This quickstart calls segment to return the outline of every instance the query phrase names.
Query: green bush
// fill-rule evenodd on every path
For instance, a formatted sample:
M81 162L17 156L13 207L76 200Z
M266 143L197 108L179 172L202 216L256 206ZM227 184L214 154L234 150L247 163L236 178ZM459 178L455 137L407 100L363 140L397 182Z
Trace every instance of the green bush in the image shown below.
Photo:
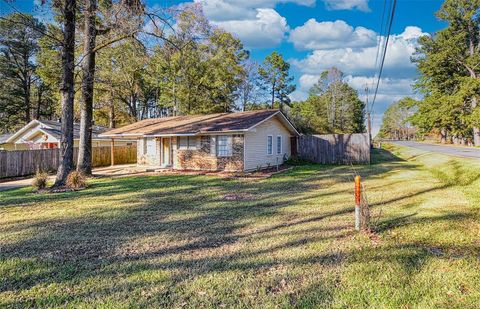
M284 164L295 166L297 166L310 164L312 163L306 160L301 159L295 156L291 156L291 157L284 161Z

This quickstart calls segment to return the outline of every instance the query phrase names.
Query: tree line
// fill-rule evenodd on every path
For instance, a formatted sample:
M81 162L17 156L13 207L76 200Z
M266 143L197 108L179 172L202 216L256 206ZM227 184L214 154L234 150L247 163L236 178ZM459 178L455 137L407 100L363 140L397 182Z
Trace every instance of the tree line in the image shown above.
M276 52L266 57L264 62L259 64L249 59L249 53L233 35L211 25L197 5L184 6L181 10L149 12L140 0L62 0L44 4L55 15L55 23L44 24L31 15L17 12L0 18L0 76L3 81L0 85L0 132L12 132L33 119L61 119L63 136L61 142L62 164L59 169L56 185L62 185L69 171L73 169L73 121L80 121L80 142L77 169L87 174L91 173L91 133L93 123L112 128L145 118L161 116L229 112L238 109L272 108L278 101L281 106L291 104L288 95L296 89L289 74L289 64Z
M60 146L61 161L54 186L62 186L73 167L73 122L80 121L80 138L77 170L86 174L91 174L92 125L97 124L112 128L146 118L176 115L201 114L271 108L280 108L290 116L303 132L358 132L364 129L364 108L356 92L343 81L343 75L336 68L324 73L305 102L291 102L289 95L296 89L290 72L290 65L278 52L273 52L260 63L251 60L249 52L235 36L210 24L199 5L193 4L156 11L149 10L141 0L60 0L56 1L41 1L43 8L52 11L54 22L42 23L32 15L16 12L0 18L0 132L12 132L33 119L61 119L62 135Z
M382 123L377 138L397 140L412 140L417 138L417 129L412 122L412 118L415 114L416 106L419 102L409 97L406 97L390 105L384 113Z
M430 36L424 36L419 39L419 47L412 59L416 64L420 74L415 84L416 89L423 95L423 99L418 101L410 101L410 105L401 102L395 106L402 108L390 112L411 115L395 127L389 114L385 114L381 133L385 135L392 134L406 124L415 125L419 138L429 135L439 136L441 143L451 142L456 143L480 145L480 109L478 101L480 94L480 17L478 13L480 9L480 0L446 0L436 14L439 19L448 23L447 27Z

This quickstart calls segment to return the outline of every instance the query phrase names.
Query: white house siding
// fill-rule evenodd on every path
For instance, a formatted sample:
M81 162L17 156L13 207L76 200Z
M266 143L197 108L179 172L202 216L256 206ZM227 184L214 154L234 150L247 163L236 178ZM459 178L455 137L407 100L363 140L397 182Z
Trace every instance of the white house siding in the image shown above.
M245 157L244 170L249 171L260 168L264 168L276 165L278 160L278 164L282 164L284 162L284 158L289 158L291 154L291 142L290 137L292 136L290 132L276 117L272 118L259 125L250 131L245 133ZM273 155L267 155L267 138L270 134L273 138ZM282 135L282 154L277 154L277 136Z

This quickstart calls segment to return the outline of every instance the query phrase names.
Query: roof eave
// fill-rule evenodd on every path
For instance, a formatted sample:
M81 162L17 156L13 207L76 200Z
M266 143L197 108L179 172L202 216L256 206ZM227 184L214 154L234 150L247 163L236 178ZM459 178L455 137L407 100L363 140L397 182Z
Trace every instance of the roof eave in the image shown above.
M207 135L230 134L236 134L234 133L242 134L247 131L249 130L247 129L242 129L238 130L234 130L212 131L203 131L192 133L175 133L153 134L117 134L99 135L99 137L113 138L126 137L127 135L131 137L141 137L139 138L148 137L164 137L187 136L192 136Z
M5 143L14 143L15 139L16 139L27 130L34 124L39 124L41 123L37 120L35 119L31 121L16 132L5 141Z
M104 138L122 137L131 137L129 138L137 137L141 137L145 134L133 133L120 133L118 134L98 134L97 136L101 138L106 137Z

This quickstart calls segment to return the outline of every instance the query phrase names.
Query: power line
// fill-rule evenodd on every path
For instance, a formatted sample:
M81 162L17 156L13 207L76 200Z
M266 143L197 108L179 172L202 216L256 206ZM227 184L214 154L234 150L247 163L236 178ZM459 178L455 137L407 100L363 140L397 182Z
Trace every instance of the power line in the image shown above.
M375 70L377 69L379 54L380 56L381 45L384 32L386 25L384 28L385 13L387 4L386 6L386 4L387 0L384 0L383 5L382 15L381 22L381 26L379 34L379 37L377 41L377 47L375 61L374 68ZM373 88L375 81L375 75L374 78L372 80L371 87ZM388 19L387 22L388 24ZM367 108L368 110L368 105Z
M383 70L388 44L392 26L396 7L397 1L398 0L393 0L393 4L390 16L389 22L388 29L385 41L385 45L383 51L379 72L373 99L370 111L371 113L373 110L374 104L375 104L379 86L380 81Z

